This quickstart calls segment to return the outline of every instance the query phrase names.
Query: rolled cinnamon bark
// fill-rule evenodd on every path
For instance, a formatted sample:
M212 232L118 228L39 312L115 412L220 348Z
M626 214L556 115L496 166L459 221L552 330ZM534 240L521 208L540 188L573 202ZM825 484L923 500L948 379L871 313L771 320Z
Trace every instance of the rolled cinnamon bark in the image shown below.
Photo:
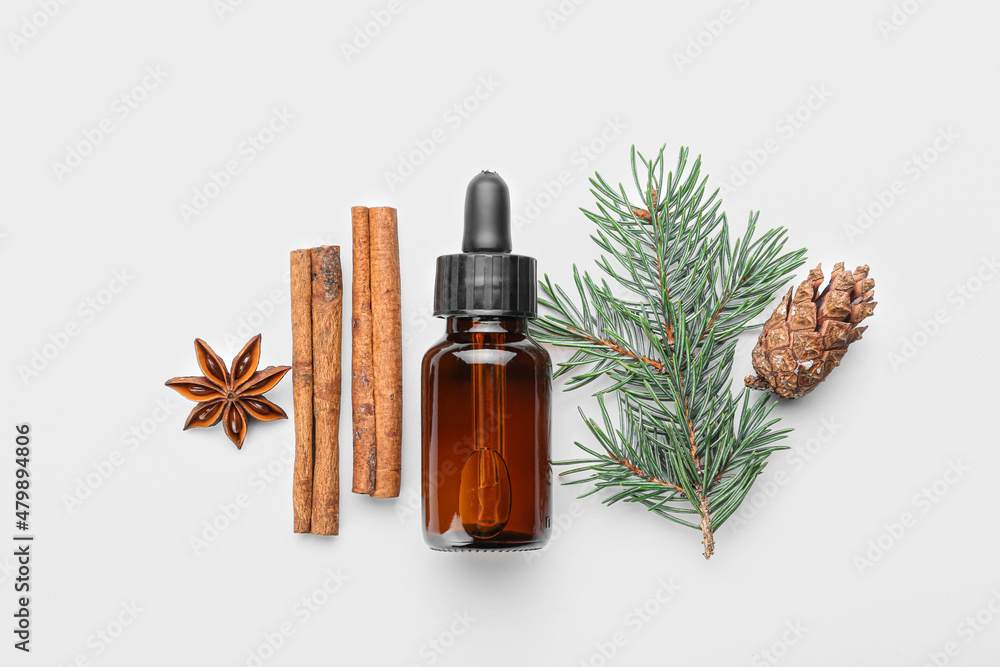
M312 534L335 535L339 533L339 447L338 438L341 390L342 286L342 279L339 246L324 246L312 250L312 319L315 449L311 528Z
M374 375L376 467L374 487L371 494L375 497L395 497L399 495L400 484L402 412L402 348L399 250L396 209L389 207L376 207L369 210L371 291L373 326L372 344Z
M352 207L353 251L352 327L352 404L353 426L353 493L371 494L374 489L376 467L374 377L373 361L369 213L368 207Z
M295 439L295 459L293 479L293 497L294 529L295 533L309 533L311 529L314 454L313 427L313 372L312 329L312 260L310 250L295 250L290 253L292 336L293 358L292 369Z

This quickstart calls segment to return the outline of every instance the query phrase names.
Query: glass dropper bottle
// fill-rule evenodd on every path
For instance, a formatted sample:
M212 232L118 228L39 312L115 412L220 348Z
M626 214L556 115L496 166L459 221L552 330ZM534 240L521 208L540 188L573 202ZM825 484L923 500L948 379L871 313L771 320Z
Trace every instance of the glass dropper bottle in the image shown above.
M462 253L438 257L434 309L435 316L446 318L446 334L424 357L422 371L422 466L424 537L431 548L442 550L508 550L540 548L548 540L551 508L550 429L551 361L546 351L528 335L528 321L537 315L535 259L511 254L509 190L500 175L484 170L467 187Z

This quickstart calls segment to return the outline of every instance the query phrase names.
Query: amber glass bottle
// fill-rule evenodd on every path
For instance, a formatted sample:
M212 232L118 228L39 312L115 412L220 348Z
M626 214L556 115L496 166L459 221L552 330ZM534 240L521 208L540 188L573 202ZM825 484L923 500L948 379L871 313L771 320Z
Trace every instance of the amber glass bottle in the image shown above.
M547 352L528 335L528 320L536 316L535 261L529 257L510 254L509 195L503 180L492 172L483 172L470 183L466 201L466 220L462 254L438 257L434 315L447 318L445 337L425 354L422 369L422 478L424 535L429 547L441 550L507 550L541 548L548 539L551 507L550 422L551 364Z

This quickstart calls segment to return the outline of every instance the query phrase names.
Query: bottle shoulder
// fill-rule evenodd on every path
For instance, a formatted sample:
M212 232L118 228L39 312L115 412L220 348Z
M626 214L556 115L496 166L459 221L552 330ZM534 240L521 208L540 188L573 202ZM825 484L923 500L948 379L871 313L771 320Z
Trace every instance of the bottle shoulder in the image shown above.
M476 341L469 332L451 332L444 335L424 353L424 364L432 363L445 357L452 356L460 357L474 350L502 350L513 356L528 359L537 364L551 365L551 360L547 350L527 333L515 333L493 334L482 336Z

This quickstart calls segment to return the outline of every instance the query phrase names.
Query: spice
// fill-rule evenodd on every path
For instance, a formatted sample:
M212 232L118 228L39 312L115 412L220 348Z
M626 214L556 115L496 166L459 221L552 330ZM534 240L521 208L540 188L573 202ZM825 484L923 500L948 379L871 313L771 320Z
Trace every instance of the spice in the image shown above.
M290 368L286 366L270 367L258 372L261 336L259 334L250 340L233 360L231 370L227 369L221 358L202 339L195 339L196 357L205 377L189 376L173 378L164 383L188 399L198 403L186 419L184 429L210 427L222 420L227 437L240 449L247 434L248 417L263 421L270 421L287 418L286 413L278 406L263 397L264 393L275 387Z
M374 369L373 365L370 246L369 208L359 206L352 209L353 250L352 327L352 405L353 427L353 493L371 494L374 489L376 465L375 430Z
M312 256L310 250L297 250L290 253L292 336L293 359L292 366L295 436L295 458L293 488L294 532L309 534L311 527L314 455L313 428L313 400L312 301Z
M342 289L341 265L338 246L324 246L312 250L312 333L313 355L313 415L315 436L311 530L312 534L335 535L339 533L339 446L338 439L341 387Z
M400 487L402 412L402 350L399 252L396 209L389 207L376 207L369 210L371 291L373 326L372 346L374 375L376 469L374 486L371 495L375 497L395 497L399 495Z

